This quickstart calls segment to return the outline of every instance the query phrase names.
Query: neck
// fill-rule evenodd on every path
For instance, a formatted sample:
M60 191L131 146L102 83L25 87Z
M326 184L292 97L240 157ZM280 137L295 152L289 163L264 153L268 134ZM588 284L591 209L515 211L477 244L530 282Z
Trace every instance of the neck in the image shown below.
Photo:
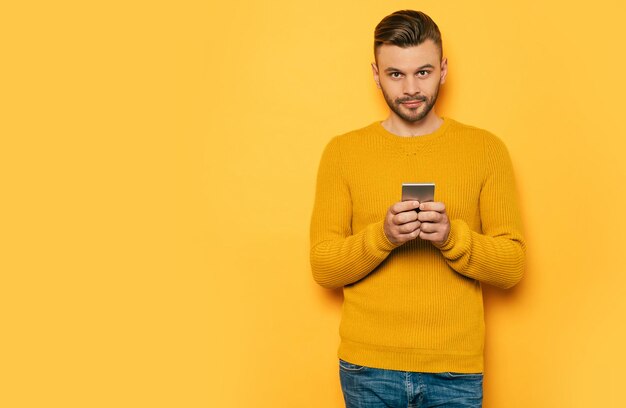
M388 131L398 136L407 137L420 136L432 133L438 129L443 122L443 119L436 115L433 108L428 114L428 115L419 121L415 122L409 122L392 113L389 117L382 122L382 126Z

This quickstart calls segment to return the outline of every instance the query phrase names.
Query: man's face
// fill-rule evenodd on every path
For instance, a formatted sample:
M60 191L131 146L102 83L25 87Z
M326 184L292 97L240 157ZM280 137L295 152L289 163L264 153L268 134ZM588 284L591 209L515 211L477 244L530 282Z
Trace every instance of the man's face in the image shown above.
M440 85L444 83L447 72L447 59L441 59L440 50L431 39L419 45L406 48L391 45L381 45L377 51L377 64L372 64L375 81L381 90L387 103L393 114L405 121L413 123L424 119L430 112L436 102Z

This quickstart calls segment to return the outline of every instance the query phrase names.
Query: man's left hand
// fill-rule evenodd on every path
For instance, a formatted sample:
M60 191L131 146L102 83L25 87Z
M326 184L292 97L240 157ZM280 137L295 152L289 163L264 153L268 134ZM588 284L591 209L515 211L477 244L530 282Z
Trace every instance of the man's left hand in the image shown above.
M434 245L438 247L444 244L448 238L450 230L450 224L446 212L444 203L439 202L425 202L420 204L418 216L418 219L421 223L419 237L424 240L431 241Z

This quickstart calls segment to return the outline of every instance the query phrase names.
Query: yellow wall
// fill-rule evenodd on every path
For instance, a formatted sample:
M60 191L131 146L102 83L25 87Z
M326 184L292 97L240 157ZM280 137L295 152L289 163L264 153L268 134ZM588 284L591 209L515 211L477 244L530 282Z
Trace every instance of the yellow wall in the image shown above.
M371 79L372 31L381 17L401 8L418 8L430 14L441 27L450 70L437 112L492 131L507 143L515 166L528 240L528 269L522 284L508 292L486 289L487 327L485 398L486 408L547 407L623 407L626 358L624 240L626 199L624 194L626 133L623 116L625 103L624 6L618 1L393 1L253 1L137 2L45 2L3 7L0 38L3 56L0 178L2 182L0 316L0 407L342 407L336 360L341 295L315 286L308 265L308 229L318 162L325 143L333 136L386 117L386 108Z

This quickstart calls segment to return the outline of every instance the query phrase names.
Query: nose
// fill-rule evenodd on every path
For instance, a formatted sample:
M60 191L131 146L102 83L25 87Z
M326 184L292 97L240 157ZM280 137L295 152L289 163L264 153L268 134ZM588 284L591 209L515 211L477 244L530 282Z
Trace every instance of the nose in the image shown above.
M418 79L413 76L409 75L405 78L403 91L406 95L413 96L414 96L420 93L418 85L417 80Z

